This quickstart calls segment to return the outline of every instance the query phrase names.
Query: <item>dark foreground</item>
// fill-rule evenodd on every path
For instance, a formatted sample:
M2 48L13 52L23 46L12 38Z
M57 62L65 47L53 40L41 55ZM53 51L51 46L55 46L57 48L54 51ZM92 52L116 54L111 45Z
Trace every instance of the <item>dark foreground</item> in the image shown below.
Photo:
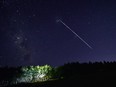
M9 85L6 87L116 87L116 62L110 62L112 63L107 62L101 63L103 62L90 63L92 62L88 63L85 63L81 64L77 62L78 63L70 63L66 64L63 66L61 66L56 69L55 68L55 73L53 74L52 72L53 76L53 79L57 79L59 80L54 80L42 82L30 83L24 83L13 85ZM10 74L1 74L0 73L1 77L5 75L10 75L10 76L6 76L10 78L11 76L11 72ZM13 73L12 73L13 76L15 74ZM2 86L4 85L0 86L0 87L4 87ZM8 72L10 71L8 70L7 70ZM3 71L2 69L1 71ZM12 71L14 72L14 70ZM5 73L5 71L3 72Z
M50 81L38 83L25 83L9 86L6 87L116 87L116 76L113 76L110 74L106 76L104 75L100 76L100 77L93 75L84 76L73 78L71 78L59 80Z

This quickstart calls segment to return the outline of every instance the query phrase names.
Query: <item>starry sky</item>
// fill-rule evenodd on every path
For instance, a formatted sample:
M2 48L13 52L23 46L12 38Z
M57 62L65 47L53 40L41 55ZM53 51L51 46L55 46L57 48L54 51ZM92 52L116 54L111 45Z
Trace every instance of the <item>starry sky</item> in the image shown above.
M114 0L0 0L0 65L3 66L9 66L32 65L40 65L49 64L53 66L58 66L68 62L73 62L80 61L78 62L99 61L116 61L116 1ZM73 33L65 26L61 23L56 20L60 19L66 24L77 34L89 44L93 49L91 49L84 43Z

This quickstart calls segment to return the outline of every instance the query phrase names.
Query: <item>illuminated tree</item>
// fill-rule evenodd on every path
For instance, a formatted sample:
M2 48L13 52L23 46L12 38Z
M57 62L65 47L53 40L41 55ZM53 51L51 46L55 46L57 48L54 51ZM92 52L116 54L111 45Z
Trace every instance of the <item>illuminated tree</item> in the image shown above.
M30 66L22 67L21 70L22 72L20 78L17 78L17 82L31 82L44 81L51 79L53 75L52 76L53 72L53 68L52 67L48 65L43 65L45 66Z

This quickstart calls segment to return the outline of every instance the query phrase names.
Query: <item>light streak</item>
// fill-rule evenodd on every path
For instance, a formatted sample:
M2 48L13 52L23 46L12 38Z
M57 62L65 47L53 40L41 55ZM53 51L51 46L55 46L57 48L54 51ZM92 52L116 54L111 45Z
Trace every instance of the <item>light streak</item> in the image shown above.
M60 22L67 28L74 34L84 43L91 49L94 49L83 39L73 30L61 20L59 20L61 19L57 20L57 22Z

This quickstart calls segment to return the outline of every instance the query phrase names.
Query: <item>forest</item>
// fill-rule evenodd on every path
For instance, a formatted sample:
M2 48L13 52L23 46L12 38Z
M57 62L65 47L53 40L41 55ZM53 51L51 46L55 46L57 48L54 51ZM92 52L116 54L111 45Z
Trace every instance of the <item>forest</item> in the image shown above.
M87 86L94 87L102 86L109 87L116 86L116 62L107 62L103 61L105 62L97 62L91 63L93 62L84 63L74 62L65 64L61 66L57 67L53 67L49 65L37 66L29 66L11 67L0 67L0 87L6 86L11 87L30 87L28 86L35 87L58 87L65 86L69 87L74 86L83 87Z

